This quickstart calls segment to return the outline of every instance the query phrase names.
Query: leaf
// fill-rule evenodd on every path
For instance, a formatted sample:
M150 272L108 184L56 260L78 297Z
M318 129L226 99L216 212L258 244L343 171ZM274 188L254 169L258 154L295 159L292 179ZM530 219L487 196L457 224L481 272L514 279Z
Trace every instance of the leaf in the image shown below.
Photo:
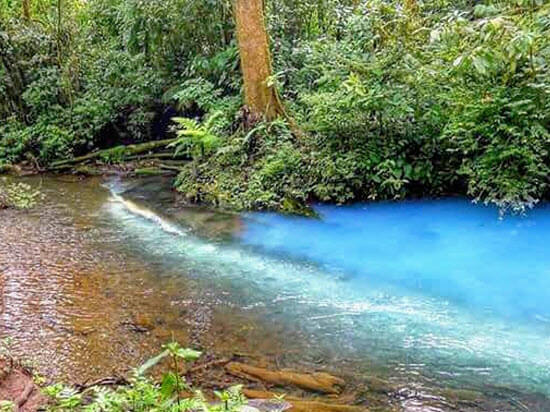
M487 63L485 59L479 56L475 56L472 60L472 62L476 70L482 75L487 74Z
M454 67L458 67L462 62L464 57L465 56L461 55L459 56L453 61L453 65Z
M412 165L408 164L404 166L404 173L406 178L410 178L411 177L412 169Z
M202 352L186 348L181 348L177 350L176 355L177 356L185 360L186 361L194 361L198 359L202 354Z
M138 376L143 376L144 373L149 369L157 364L163 359L170 354L168 349L166 349L156 356L148 360L137 369L136 372Z
M177 388L177 378L174 372L168 372L163 375L160 391L162 397L166 399L170 398Z
M216 111L210 116L208 118L204 124L204 129L208 131L211 131L216 121L224 115L225 114L221 111Z

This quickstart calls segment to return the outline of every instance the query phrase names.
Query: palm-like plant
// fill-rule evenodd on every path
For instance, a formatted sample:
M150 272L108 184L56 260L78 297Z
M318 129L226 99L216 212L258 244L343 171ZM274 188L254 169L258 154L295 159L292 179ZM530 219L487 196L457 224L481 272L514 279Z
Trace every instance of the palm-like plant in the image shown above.
M211 152L219 146L221 140L214 132L217 120L224 114L220 111L218 111L209 116L207 120L201 124L197 120L188 118L176 117L172 119L177 125L177 133L178 139L166 147L175 147L175 156L185 150L189 152L193 158L200 158Z

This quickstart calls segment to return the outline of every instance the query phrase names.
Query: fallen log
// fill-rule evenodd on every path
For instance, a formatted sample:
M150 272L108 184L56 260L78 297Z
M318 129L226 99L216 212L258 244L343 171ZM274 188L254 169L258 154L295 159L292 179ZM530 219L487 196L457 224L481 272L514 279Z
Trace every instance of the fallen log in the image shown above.
M152 141L143 143L124 146L119 146L86 154L75 158L62 160L51 163L50 170L56 170L68 165L72 165L101 157L108 157L111 155L116 155L133 156L148 152L156 149L165 147L177 139L166 139L164 140Z
M159 164L159 168L165 170L179 172L183 171L184 169L181 167L165 164Z
M161 167L162 165L158 167L143 168L135 169L133 173L137 176L156 176L160 175L173 174L173 168L169 169Z
M236 362L231 362L225 366L228 373L238 377L254 381L260 380L264 382L282 386L291 385L299 387L303 389L330 394L339 394L345 383L342 379L322 372L318 373L306 374L283 370L279 371L273 371Z
M319 400L309 400L301 398L289 396L285 396L284 400L292 405L291 412L361 412L366 411L367 408L355 406L324 402ZM270 392L247 389L243 389L243 394L249 399L276 399L279 394Z
M126 161L139 160L152 160L165 159L164 161L168 163L172 161L179 163L181 163L189 159L189 156L181 153L177 155L171 152L162 152L158 153L153 153L145 155L139 155L129 156L125 158Z

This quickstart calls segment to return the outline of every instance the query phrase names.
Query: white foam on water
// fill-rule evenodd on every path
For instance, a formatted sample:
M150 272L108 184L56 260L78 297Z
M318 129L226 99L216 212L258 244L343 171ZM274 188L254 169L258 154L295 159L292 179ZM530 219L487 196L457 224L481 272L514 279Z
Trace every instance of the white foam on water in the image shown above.
M181 236L185 236L186 232L176 225L172 223L161 217L157 214L151 210L140 205L130 200L125 199L118 194L113 192L111 192L113 202L117 202L121 204L131 213L139 216L152 222L156 224L164 231L171 234Z

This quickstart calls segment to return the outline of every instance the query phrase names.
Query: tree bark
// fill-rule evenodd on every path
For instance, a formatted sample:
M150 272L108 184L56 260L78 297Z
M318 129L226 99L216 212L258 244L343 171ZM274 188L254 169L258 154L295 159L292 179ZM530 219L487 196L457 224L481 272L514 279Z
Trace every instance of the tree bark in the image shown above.
M268 80L272 73L271 58L267 33L265 26L263 0L235 0L235 15L237 34L244 84L245 102L253 117L272 120L284 112L275 88L268 85Z

